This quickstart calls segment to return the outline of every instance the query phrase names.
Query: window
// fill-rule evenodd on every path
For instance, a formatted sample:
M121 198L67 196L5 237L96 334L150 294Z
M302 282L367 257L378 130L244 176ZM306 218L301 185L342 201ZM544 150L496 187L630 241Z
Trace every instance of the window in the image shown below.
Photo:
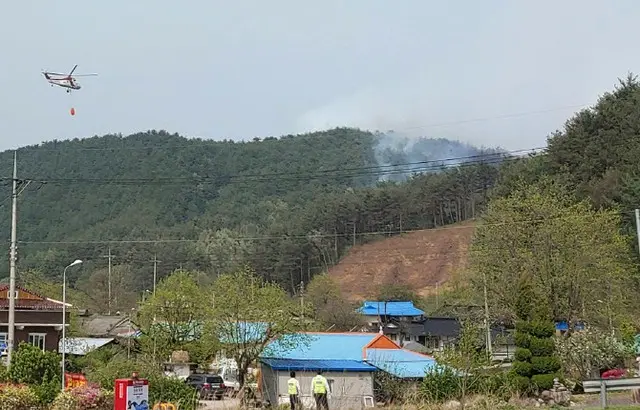
M18 299L18 291L15 291L14 296L15 299ZM11 295L10 291L7 291L7 298L9 299L11 298L10 294Z
M46 334L38 333L30 333L28 337L28 343L34 346L38 347L44 351L45 349L45 340Z
M6 352L8 336L7 333L0 333L0 355L2 355Z

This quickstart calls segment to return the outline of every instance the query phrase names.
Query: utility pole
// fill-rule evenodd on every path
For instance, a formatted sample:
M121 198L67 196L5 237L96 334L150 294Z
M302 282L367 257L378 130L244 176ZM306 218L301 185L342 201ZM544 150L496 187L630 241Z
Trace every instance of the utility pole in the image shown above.
M489 359L491 359L492 355L492 346L490 326L488 305L487 288L486 275L483 271L483 284L484 302L485 318L484 318L486 329L486 346Z
M636 228L637 230L637 237L639 249L639 253L640 251L640 209L635 209Z
M112 299L112 287L111 276L112 260L113 256L111 252L111 248L109 246L108 251L108 255L106 256L102 256L108 258L108 313L109 317L111 315Z
M7 362L10 367L14 348L15 332L15 302L16 280L17 241L17 159L17 151L14 151L14 158L12 182L12 207L11 230L10 261L9 305L8 320Z
M157 259L157 253L155 253L154 256L154 258L152 262L154 263L153 276L153 294L155 297L156 292L157 276L157 263L160 262L162 262Z
M304 327L304 281L301 281L301 286L300 284L301 289L300 294L301 296L300 301L301 299L301 317L303 325Z

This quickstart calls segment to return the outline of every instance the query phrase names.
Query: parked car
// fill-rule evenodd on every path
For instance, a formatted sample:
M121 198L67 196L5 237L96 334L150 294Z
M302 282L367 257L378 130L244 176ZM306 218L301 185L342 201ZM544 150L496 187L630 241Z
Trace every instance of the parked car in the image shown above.
M190 374L185 381L186 384L195 388L199 393L200 399L207 399L214 396L216 400L221 400L225 394L226 388L223 379L220 375L212 374Z

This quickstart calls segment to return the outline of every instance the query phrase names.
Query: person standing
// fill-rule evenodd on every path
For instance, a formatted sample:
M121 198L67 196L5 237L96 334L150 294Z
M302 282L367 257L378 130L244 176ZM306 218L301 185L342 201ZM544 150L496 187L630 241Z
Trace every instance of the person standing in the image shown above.
M316 410L324 409L329 410L328 401L327 397L330 389L327 379L323 376L321 370L318 370L317 374L312 380L312 390L316 404Z
M298 403L300 403L300 385L298 381L295 377L295 372L291 370L290 374L290 378L288 381L288 394L289 394L291 410L295 410Z

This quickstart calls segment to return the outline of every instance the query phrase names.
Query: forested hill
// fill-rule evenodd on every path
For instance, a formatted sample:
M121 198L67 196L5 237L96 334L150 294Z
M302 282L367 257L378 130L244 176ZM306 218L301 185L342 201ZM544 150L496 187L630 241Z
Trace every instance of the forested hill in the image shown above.
M401 231L433 227L473 217L483 204L488 190L495 178L495 151L484 151L454 141L422 139L418 143L389 145L391 136L341 128L319 133L242 142L193 139L154 131L124 137L117 135L45 143L18 149L18 178L22 180L19 207L19 266L21 273L35 267L48 277L58 276L65 264L77 257L87 261L81 269L69 274L78 287L90 289L97 298L104 287L108 248L114 255L114 292L118 292L121 305L133 292L152 287L152 258L158 254L160 278L177 267L194 268L214 274L248 264L269 279L278 281L293 291L300 282L336 263L348 246ZM10 208L10 180L13 152L0 153L0 174L5 176L0 228L4 237L9 238ZM471 157L469 166L456 169L448 168L458 157ZM384 182L390 179L406 182Z

